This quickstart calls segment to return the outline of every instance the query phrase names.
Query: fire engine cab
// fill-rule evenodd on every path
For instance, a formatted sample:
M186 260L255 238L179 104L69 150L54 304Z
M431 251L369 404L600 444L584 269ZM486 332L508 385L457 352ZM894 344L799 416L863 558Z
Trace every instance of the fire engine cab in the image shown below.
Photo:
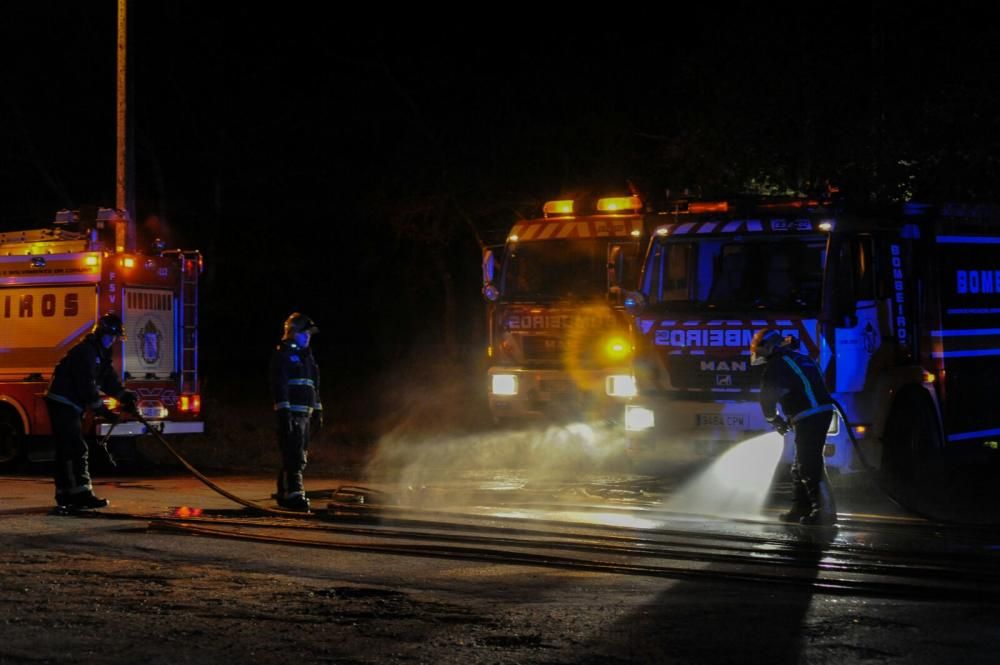
M955 205L936 207L911 204L898 211L852 215L817 200L793 199L683 203L655 216L638 292L625 296L633 313L634 373L638 392L624 415L634 453L641 457L679 445L707 450L769 430L757 403L761 368L751 366L748 347L754 331L768 326L799 341L799 350L818 359L829 388L844 409L866 459L900 489L943 453L962 448L996 449L1000 433L1000 412L995 406L1000 370L1000 216L995 209ZM839 416L832 424L826 449L829 465L845 473L862 467Z
M490 409L496 421L514 421L544 417L580 419L593 415L620 417L625 400L634 394L627 320L621 298L623 287L635 288L641 251L646 242L641 202L637 196L603 198L596 200L558 200L545 203L542 217L517 222L508 234L500 267L491 249L483 252L483 293L488 302L488 367L487 386Z
M198 433L203 431L198 370L198 284L203 262L199 251L163 250L147 253L125 251L124 214L103 207L86 214L65 210L58 213L52 228L0 233L0 464L29 451L28 443L51 432L43 397L54 367L67 351L84 337L102 314L113 311L123 318L127 339L113 349L115 368L120 372L124 385L138 393L140 414L163 434ZM113 428L112 437L132 437L145 433L143 424L125 419ZM110 423L87 421L89 433L103 436L110 430ZM106 403L114 409L114 400L107 398Z

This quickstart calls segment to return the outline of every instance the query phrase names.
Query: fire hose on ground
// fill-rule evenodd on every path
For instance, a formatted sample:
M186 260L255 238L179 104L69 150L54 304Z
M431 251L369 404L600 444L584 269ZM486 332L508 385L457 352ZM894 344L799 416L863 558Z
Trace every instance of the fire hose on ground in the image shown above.
M205 485L217 493L244 507L266 514L285 517L306 518L314 517L315 513L288 511L266 507L238 496L226 490L203 474L187 460L168 442L159 429L147 421L141 413L137 412L132 414L139 423L143 425L147 432L152 434L187 470Z

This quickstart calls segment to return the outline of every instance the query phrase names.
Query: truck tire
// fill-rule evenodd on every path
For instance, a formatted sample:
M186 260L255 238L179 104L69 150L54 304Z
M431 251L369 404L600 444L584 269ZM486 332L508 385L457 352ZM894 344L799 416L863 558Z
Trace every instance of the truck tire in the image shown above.
M18 414L8 407L0 405L0 468L8 468L12 466L23 456L25 438L23 434L23 427Z
M884 438L882 469L883 485L890 495L905 506L914 508L922 493L921 486L939 459L942 451L942 444L936 412L930 399L917 389L910 389L902 392L894 403Z

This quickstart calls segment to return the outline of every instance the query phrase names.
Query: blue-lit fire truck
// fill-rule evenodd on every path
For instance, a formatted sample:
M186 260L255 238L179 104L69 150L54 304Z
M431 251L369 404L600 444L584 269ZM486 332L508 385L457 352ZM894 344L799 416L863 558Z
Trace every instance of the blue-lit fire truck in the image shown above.
M621 300L622 287L635 288L641 252L648 242L641 201L635 196L602 198L596 201L574 200L548 201L540 218L518 221L508 234L501 261L488 249L483 256L483 292L488 302L488 366L487 386L490 408L495 420L513 422L546 417L577 420L614 413L620 419L625 400L634 393L627 319Z
M995 449L1000 438L1000 410L994 405L1000 390L1000 214L993 208L954 205L938 207L911 204L892 214L849 215L819 200L794 198L675 203L672 210L652 215L651 238L641 274L639 291L625 296L633 314L634 376L638 394L625 409L632 453L640 458L664 455L672 446L707 451L770 429L758 409L759 369L750 365L748 344L755 331L768 326L799 340L801 350L818 358L827 383L842 406L866 460L883 471L890 483L902 488L940 453L964 447ZM843 419L834 418L826 449L829 466L844 473L862 468L862 460L850 444Z

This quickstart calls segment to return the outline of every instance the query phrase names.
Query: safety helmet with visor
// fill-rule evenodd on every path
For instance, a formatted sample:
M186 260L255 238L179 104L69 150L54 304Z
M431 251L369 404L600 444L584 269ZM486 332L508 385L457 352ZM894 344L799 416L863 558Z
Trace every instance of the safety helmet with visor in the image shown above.
M124 325L122 320L116 313L110 312L99 318L92 328L92 334L101 337L106 335L124 340L128 340L124 329Z
M779 331L772 329L762 329L753 336L750 346L751 356L751 365L756 366L766 363L778 347L783 345L785 340Z
M296 334L303 333L315 334L319 332L319 328L311 318L304 314L296 312L288 317L284 323L283 339L293 339Z

